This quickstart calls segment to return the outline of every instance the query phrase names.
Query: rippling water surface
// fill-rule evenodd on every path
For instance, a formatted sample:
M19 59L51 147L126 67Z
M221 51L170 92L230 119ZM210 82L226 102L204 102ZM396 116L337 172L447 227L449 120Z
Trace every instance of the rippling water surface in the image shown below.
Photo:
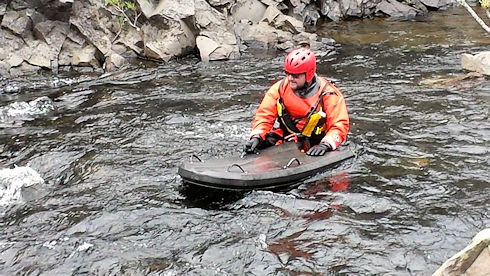
M184 186L177 174L177 166L194 152L203 158L237 154L248 136L253 114L264 92L273 81L281 77L283 54L268 54L206 65L191 59L133 70L97 78L97 74L47 74L1 81L0 100L0 168L28 167L44 179L22 187L22 199L0 205L0 274L59 275L82 274L125 275L231 275L364 274L428 275L455 253L463 248L478 231L489 227L489 201L490 79L478 78L446 83L434 81L461 76L460 54L489 50L490 39L463 9L434 13L420 21L364 20L325 24L319 33L335 38L339 44L336 54L321 58L318 71L337 83L346 97L352 122L349 140L357 149L357 157L285 191L254 191L241 194L192 189ZM3 174L0 179L0 195L14 182Z

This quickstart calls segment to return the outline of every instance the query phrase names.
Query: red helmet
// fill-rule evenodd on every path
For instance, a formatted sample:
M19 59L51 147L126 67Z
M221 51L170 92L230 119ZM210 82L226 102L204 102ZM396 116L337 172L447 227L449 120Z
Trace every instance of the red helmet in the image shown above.
M306 73L306 81L309 82L313 79L316 71L316 57L314 53L310 49L306 48L299 48L291 52L286 56L284 64L284 68L287 73L295 74Z

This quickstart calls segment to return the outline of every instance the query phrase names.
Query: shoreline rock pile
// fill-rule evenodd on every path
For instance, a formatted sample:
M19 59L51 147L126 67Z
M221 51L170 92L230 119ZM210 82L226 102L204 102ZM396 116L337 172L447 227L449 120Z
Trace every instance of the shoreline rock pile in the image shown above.
M377 16L387 16L408 18L453 5L451 0L415 0L400 2L393 0L198 0L112 0L112 4L105 0L11 0L0 4L0 76L15 76L46 68L56 72L62 67L84 67L108 71L125 66L132 58L141 57L166 62L173 58L199 53L201 60L207 61L239 58L241 54L251 48L287 50L301 43L309 44L312 49L324 54L334 51L335 40L318 37L314 32L317 25L326 20L337 21L353 17L359 18ZM125 8L125 3L134 4L134 9Z

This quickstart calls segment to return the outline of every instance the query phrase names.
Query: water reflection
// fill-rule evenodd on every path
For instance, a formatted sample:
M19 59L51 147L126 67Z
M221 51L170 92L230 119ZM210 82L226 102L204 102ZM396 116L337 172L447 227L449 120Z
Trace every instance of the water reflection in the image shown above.
M249 193L249 191L242 191L220 190L192 185L184 183L180 191L186 199L182 202L185 206L197 208L201 208L211 210L227 209L229 205L241 199Z

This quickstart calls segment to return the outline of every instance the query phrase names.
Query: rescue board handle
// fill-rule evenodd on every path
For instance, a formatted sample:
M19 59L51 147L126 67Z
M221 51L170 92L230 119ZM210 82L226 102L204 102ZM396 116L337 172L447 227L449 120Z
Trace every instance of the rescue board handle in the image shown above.
M236 164L233 164L227 168L227 172L230 172L230 169L233 167L237 167L244 173L246 173L246 171L239 165L235 163Z
M298 164L299 165L301 165L301 162L295 157L293 157L287 164L287 165L282 168L286 169L289 168L292 164L295 160Z
M192 154L190 158L191 163L192 161L193 156L195 158L200 162L204 162L195 154Z

